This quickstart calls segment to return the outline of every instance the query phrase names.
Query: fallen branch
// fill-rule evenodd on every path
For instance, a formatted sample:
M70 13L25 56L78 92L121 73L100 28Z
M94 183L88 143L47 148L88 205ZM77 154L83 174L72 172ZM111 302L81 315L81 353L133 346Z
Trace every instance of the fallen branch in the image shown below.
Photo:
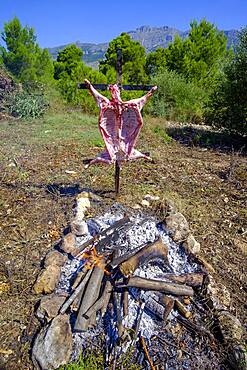
M157 280L147 279L139 277L130 277L127 282L126 284L121 283L117 283L116 286L118 288L134 287L139 288L145 290L152 290L164 292L164 293L179 296L193 296L194 293L192 288L188 286L180 284L165 282L161 280Z
M152 243L145 246L136 253L126 260L120 264L119 268L122 273L122 274L127 276L133 273L138 267L144 263L146 263L153 259L159 258L166 259L168 254L168 250L167 246L163 243L161 238L160 238L153 243Z
M163 320L166 321L169 315L173 309L174 307L174 299L168 296L161 295L163 296L160 299L160 303L163 304L164 304L165 309L163 317Z
M140 342L145 354L151 368L151 370L155 370L155 368L152 361L147 349L144 338L141 335L140 340Z
M129 289L125 288L122 294L123 311L123 317L126 317L128 314L128 290Z

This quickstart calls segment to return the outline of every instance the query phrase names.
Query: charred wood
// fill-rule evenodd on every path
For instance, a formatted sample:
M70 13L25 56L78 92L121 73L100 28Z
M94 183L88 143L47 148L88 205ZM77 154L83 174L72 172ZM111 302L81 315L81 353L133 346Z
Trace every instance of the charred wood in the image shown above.
M168 250L167 246L163 243L161 238L160 238L153 243L147 245L142 248L136 253L120 264L119 268L122 273L123 274L127 276L131 274L141 265L150 261L151 260L158 258L166 259L168 254Z
M139 288L145 290L152 290L164 292L164 293L173 295L178 296L193 296L194 293L192 288L188 286L180 284L178 284L170 282L166 282L161 280L157 280L147 279L135 276L136 277L130 277L127 282L126 284L121 283L117 283L116 286L117 288L134 287Z
M96 301L99 295L102 280L104 275L104 270L105 264L102 260L102 262L101 266L94 266L93 271L89 281L82 299L81 302L77 318L75 325L75 331L86 331L88 327L89 321L88 317L85 317L85 314L89 309Z

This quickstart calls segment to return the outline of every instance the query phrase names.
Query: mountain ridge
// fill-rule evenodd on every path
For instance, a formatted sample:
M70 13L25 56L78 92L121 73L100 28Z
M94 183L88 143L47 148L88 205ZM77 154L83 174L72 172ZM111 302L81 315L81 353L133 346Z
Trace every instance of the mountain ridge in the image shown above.
M129 34L132 39L139 42L143 45L148 53L155 50L159 47L163 47L166 48L174 39L175 35L179 35L183 39L187 37L190 31L182 31L178 29L171 27L167 26L153 27L148 25L144 25L139 27L134 30L128 31L125 33ZM83 50L83 61L88 65L93 67L97 67L98 62L103 59L109 44L109 42L101 43L91 43L76 41L74 44ZM234 47L236 46L239 31L234 29L230 30L225 30L223 31L227 38L227 45L228 49L231 45ZM54 59L56 59L58 52L68 45L70 44L63 45L51 48L48 48L48 50Z

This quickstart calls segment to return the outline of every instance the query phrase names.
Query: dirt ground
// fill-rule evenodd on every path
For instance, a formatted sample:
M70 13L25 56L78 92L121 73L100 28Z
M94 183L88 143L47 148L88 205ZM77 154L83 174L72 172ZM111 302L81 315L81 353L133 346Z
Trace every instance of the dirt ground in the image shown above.
M113 168L98 166L85 170L82 163L83 159L94 156L101 150L96 139L94 146L78 138L87 134L78 126L71 126L74 135L64 134L66 123L54 119L51 123L47 122L45 128L49 135L41 130L42 120L28 122L12 121L0 121L0 172L0 324L0 369L32 369L29 352L37 324L33 313L39 299L32 291L32 287L39 272L42 260L55 241L59 239L71 218L75 197L83 188L89 188L102 196L106 204L110 204L114 201L113 186ZM216 281L224 284L230 292L232 300L232 311L245 325L247 303L246 266L247 242L246 219L246 160L242 143L236 142L230 137L226 137L203 128L170 124L159 120L147 118L138 146L142 151L151 153L154 163L140 161L126 164L122 170L121 191L118 201L128 206L132 206L142 199L145 194L159 195L161 199L170 199L189 221L192 232L201 244L201 254L214 269ZM96 119L92 118L91 131L97 132Z

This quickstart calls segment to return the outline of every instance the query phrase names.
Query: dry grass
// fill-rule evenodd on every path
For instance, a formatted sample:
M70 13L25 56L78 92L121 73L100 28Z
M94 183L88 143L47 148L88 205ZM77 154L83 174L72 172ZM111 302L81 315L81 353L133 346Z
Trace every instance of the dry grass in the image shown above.
M0 151L1 166L0 195L0 238L1 242L0 281L9 284L10 290L0 293L1 304L0 319L0 369L27 369L32 368L29 357L29 350L37 323L31 317L38 299L32 292L32 286L39 271L42 258L69 222L75 195L83 188L89 188L101 195L107 205L113 202L113 168L96 166L85 171L81 161L98 153L102 144L97 128L96 118L72 112L58 115L53 114L44 119L28 122L14 121L0 123L1 146ZM163 121L146 118L145 126L139 141L139 148L145 151L150 151L155 163L139 162L128 163L122 170L120 203L132 206L139 201L148 193L173 200L177 207L189 220L192 231L202 246L202 254L216 271L216 280L226 285L232 295L232 310L243 323L245 319L246 303L246 222L246 160L243 154L239 155L228 146L222 146L223 138L217 139L217 134L197 131L185 130L181 127L172 132L171 124L168 132L176 137L177 141L168 139L165 129L167 124ZM65 171L72 170L76 172L73 176ZM1 354L1 350L10 351Z

